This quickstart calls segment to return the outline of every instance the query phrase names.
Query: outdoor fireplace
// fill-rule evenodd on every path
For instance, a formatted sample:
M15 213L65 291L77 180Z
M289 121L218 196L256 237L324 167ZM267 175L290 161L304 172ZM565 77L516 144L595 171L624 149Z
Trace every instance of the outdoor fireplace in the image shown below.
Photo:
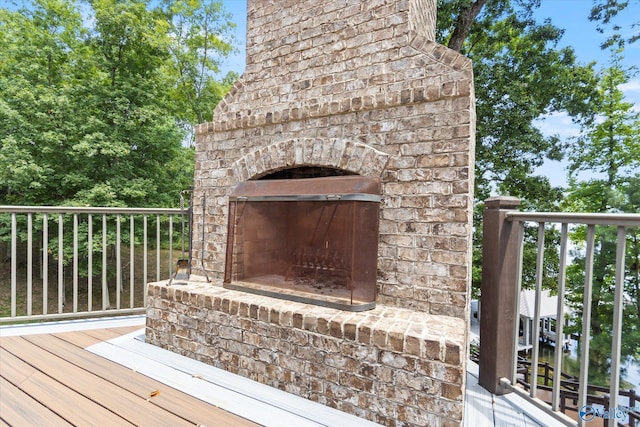
M378 229L378 222L381 185L379 178L355 176L337 176L337 177L245 181L236 187L229 198L229 212L224 287L258 294L352 311L368 310L375 306Z
M390 427L462 426L471 273L475 108L471 60L435 42L436 0L248 0L246 71L214 109L213 121L197 126L193 202L192 275L187 285L175 286L161 282L148 285L147 341L223 369Z

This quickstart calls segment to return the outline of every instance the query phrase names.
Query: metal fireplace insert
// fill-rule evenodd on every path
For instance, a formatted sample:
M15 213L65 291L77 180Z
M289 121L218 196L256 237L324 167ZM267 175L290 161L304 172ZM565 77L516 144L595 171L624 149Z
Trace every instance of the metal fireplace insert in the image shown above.
M381 185L379 178L356 176L337 176L317 178L246 181L236 187L230 197L224 287L274 297L352 311L361 311L375 308L377 269L377 258Z

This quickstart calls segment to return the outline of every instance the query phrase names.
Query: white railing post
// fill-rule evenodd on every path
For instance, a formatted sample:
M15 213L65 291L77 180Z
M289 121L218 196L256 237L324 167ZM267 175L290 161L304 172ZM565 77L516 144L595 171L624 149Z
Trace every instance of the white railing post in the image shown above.
M79 273L78 268L78 214L74 213L73 216L73 259L72 257L73 267L73 312L76 313L78 312L78 285L79 287L78 276Z
M156 226L156 281L160 281L161 273L160 269L161 263L161 248L160 244L161 236L160 215L157 215L156 220L157 221Z
M533 323L535 330L532 345L531 377L529 394L531 398L536 398L537 388L538 366L539 354L540 320L540 303L542 288L542 284L544 272L544 251L545 229L545 222L540 222L538 226L537 251L536 267L535 296L534 318Z
M64 234L63 215L61 212L58 216L58 313L63 313L64 306L65 300L64 277L64 265L63 242Z
M15 317L17 314L16 300L17 292L17 221L16 214L12 212L11 219L11 317Z
M43 213L42 234L42 292L42 303L43 307L42 314L47 316L48 312L48 213Z
M579 380L578 407L579 409L587 404L588 384L589 356L589 351L591 324L592 285L593 281L593 268L595 232L595 225L588 225L587 232L585 266L585 276L583 302L581 349L581 359ZM582 420L579 419L577 424L582 425Z
M169 274L170 278L173 272L173 217L169 215Z
M116 214L116 243L115 241L116 248L116 309L120 309L121 307L122 278L121 251L121 218L120 214Z
M558 339L563 346L564 342L564 300L566 281L566 265L568 246L568 223L563 223L561 229L561 239L559 264L558 293L558 297L556 311L556 348L558 345ZM555 368L554 373L552 393L552 404L551 406L553 411L560 411L560 388L562 380L561 370L562 364L562 351L555 351L554 356L554 364Z
M143 273L144 295L144 299L146 302L147 294L148 272L148 254L147 256L148 249L147 244L148 228L147 215L144 215L143 218Z
M87 243L88 247L87 258L87 291L88 295L87 300L88 307L87 311L92 311L93 296L92 287L93 271L92 267L93 261L93 239L92 232L93 234L92 214L88 214L87 219L88 224L87 233Z
M130 258L129 256L130 264L130 269L129 273L130 277L130 303L129 307L133 308L135 304L134 301L134 295L135 273L135 267L134 269L135 261L135 239L134 237L135 233L134 220L134 216L132 213L130 216Z
M102 297L102 310L107 310L110 306L108 290L107 275L107 215L103 213L102 220L102 253L101 251L102 259L102 273L101 277Z
M515 275L516 273L515 291L513 297L514 319L520 319L520 296L522 285L523 257L524 243L524 223L514 223L517 231L516 232L517 250L515 256L517 261ZM517 351L519 340L519 320L517 326L513 328L513 346L516 350L513 352L512 361L512 367L510 380L511 384L517 384L518 366L518 353Z
M626 248L626 236L624 227L617 227L617 246L616 257L615 280L614 312L612 334L611 368L610 385L610 393L609 408L617 411L618 405L618 398L620 382L620 373L621 365L620 361L621 353L622 323L623 313L625 256ZM609 420L609 427L615 427L617 424L617 420L613 418Z
M33 300L33 252L33 214L29 213L27 216L27 316L32 316Z

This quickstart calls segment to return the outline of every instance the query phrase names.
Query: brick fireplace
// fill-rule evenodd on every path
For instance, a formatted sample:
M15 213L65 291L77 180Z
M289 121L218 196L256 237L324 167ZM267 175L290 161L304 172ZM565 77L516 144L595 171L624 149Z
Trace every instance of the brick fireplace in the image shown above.
M471 234L475 117L472 67L469 59L435 43L435 0L248 0L247 65L245 73L214 111L214 122L202 124L197 129L193 243L194 273L211 278L210 282L195 278L183 286L148 285L147 341L241 375L388 426L450 426L462 424L471 269ZM372 288L357 311L345 310L326 295L302 299L279 296L327 282L353 306L355 283L369 280ZM367 199L372 190L338 190L360 180L378 182L378 200ZM357 265L353 253L372 260ZM269 286L269 292L254 292L251 288ZM278 276L275 294L269 279Z

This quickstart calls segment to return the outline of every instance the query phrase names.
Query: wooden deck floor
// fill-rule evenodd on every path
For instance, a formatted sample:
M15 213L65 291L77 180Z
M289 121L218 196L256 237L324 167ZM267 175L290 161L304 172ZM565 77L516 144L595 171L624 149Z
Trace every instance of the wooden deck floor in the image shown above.
M0 337L0 425L20 426L109 425L185 426L189 425L228 426L256 426L257 424L197 399L125 367L87 351L85 347L140 329L140 326L47 334Z

